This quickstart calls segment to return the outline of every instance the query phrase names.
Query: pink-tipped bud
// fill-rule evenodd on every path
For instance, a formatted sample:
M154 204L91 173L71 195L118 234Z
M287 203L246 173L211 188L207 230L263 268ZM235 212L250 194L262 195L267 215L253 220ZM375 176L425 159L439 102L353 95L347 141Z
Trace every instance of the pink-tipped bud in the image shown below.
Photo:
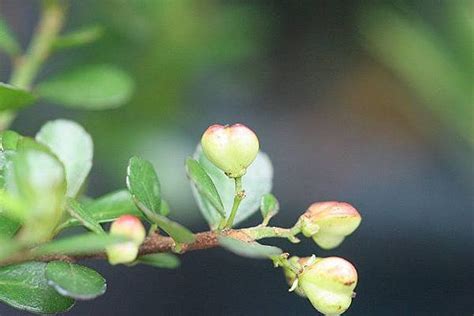
M360 224L361 220L361 216L355 208L349 204L344 202L321 202L312 204L304 214L300 218L302 233L306 236L312 236L314 241L323 249L331 249L340 245L346 236L347 236L354 232Z
M144 241L146 233L143 225L137 217L129 215L123 215L113 222L110 229L110 234L116 236L122 236L132 239L130 241L110 246L106 249L109 262L112 264L126 263L133 262L137 257L140 244Z
M349 262L344 259L337 257L329 257L316 260L314 263L305 268L298 278L298 286L318 311L326 315L339 315L345 312L351 304L358 278L357 272L354 266Z
M209 127L204 133L201 140L202 149L206 157L216 166L223 171L230 177L235 178L243 176L250 165L255 159L259 150L259 142L255 133L243 124L236 124L229 126L216 124Z

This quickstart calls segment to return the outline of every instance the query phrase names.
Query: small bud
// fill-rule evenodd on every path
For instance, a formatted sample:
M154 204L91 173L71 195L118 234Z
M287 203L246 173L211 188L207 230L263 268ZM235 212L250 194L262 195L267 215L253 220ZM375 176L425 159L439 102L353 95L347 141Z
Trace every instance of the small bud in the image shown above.
M299 288L306 296L318 311L326 315L339 315L345 312L349 307L352 301L353 292L357 284L358 279L357 272L353 265L349 262L341 258L335 257L329 257L327 258L317 259L313 264L306 267L299 277Z
M111 264L128 263L134 261L137 257L140 244L144 241L146 233L143 225L139 219L134 216L128 215L123 215L113 222L110 229L110 234L116 236L122 236L130 238L131 241L110 246L106 248L108 259Z
M255 133L247 127L241 124L228 125L224 126L216 124L209 127L202 136L201 143L204 153L209 160L220 169L224 171L229 177L235 178L243 176L246 172L247 168L255 159L259 150L259 142Z
M302 231L305 236L312 236L314 241L323 249L331 249L340 245L345 237L349 235L357 229L361 221L361 217L357 210L348 203L340 202L320 202L312 204L306 212L300 218L302 227Z

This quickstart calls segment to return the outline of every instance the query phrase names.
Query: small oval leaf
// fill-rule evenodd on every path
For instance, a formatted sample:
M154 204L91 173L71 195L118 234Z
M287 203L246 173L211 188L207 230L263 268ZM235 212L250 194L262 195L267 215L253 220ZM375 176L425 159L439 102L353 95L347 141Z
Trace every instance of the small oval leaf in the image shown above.
M277 214L279 210L279 203L278 201L274 195L270 193L266 194L262 197L261 202L260 208L262 215L265 224L267 224L270 219L271 218Z
M98 234L104 234L105 232L101 226L86 209L84 209L80 203L72 199L68 199L67 209L70 215L75 218L84 226L90 230Z
M46 276L49 285L53 286L57 292L64 296L73 298L79 300L89 300L97 297L105 293L106 289L106 283L104 278L96 271L84 266L59 261L48 262L46 269Z
M225 236L219 236L218 239L220 245L224 248L240 256L252 258L257 259L267 259L273 256L278 255L282 253L281 249L273 246L269 246L260 244L254 241L252 242L247 242L237 239Z
M159 268L174 269L180 266L180 261L177 256L174 255L170 253L158 253L156 254L152 254L139 257L137 261L139 263L148 265Z

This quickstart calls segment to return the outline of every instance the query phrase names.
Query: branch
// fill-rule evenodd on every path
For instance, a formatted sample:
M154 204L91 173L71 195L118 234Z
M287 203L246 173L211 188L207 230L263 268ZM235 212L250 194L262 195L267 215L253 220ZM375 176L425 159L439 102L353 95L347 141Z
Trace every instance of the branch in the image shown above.
M258 227L225 230L220 232L212 231L200 232L195 234L196 239L193 243L181 244L179 249L179 253L183 253L196 250L203 250L211 248L215 248L219 246L218 240L218 236L225 236L234 238L242 241L249 242L271 237L280 238L286 238L294 243L299 241L293 234L298 233L293 229L289 229L277 227ZM47 262L59 260L69 262L75 262L87 259L107 259L106 252L76 255L69 255L57 254L37 257L33 256L27 252L24 252L1 261L0 266L4 266L14 264L30 261L38 261ZM156 253L171 252L175 250L176 244L172 238L154 233L146 238L139 249L139 256Z

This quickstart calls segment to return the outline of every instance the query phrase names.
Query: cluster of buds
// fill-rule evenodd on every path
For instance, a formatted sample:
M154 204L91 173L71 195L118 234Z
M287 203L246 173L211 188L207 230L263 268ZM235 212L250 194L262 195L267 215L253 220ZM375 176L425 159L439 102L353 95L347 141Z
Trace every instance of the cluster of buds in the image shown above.
M340 245L345 237L349 235L355 231L361 222L361 216L355 208L349 204L344 202L333 202L321 202L312 204L304 214L300 217L299 222L301 226L301 232L307 237L312 237L315 242L323 249L331 249Z
M255 133L247 127L241 124L227 125L222 125L216 124L209 127L204 133L201 140L201 145L205 155L213 164L223 171L228 176L232 178L238 178L246 174L247 169L255 159L259 150L259 142Z
M108 260L112 265L123 263L129 263L134 261L137 257L140 245L144 241L146 233L143 225L137 217L129 215L123 215L113 222L110 228L110 235L117 236L122 236L130 239L130 241L110 246L106 248Z
M295 272L295 269L284 268L284 272L288 282L294 291L301 296L308 298L314 307L320 312L326 315L339 315L345 312L349 307L355 294L354 290L357 284L358 278L357 272L353 265L344 259L337 257L319 258L313 257L302 258L294 257L288 259L289 265L300 272Z

